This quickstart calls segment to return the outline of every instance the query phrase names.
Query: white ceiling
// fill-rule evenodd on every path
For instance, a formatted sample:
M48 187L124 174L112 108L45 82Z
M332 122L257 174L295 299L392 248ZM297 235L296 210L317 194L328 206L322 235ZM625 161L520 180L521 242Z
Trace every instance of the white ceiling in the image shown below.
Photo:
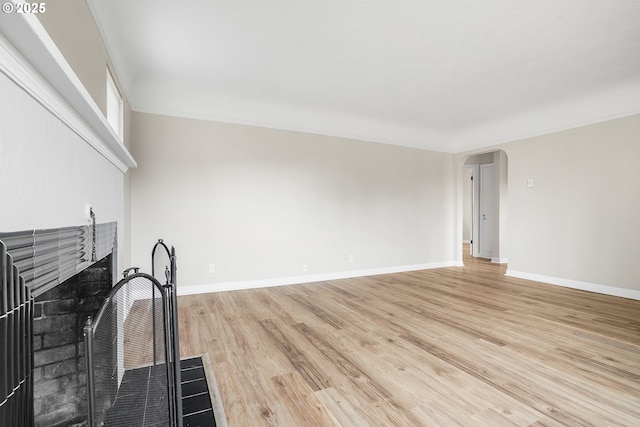
M303 131L453 152L457 152L640 112L640 0L369 0L88 0L133 110Z

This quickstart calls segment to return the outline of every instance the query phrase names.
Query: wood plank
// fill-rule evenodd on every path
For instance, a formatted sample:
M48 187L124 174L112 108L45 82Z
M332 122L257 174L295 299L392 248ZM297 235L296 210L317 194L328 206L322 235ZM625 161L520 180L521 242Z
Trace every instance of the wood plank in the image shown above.
M356 427L361 426L366 426L369 424L361 414L359 409L353 406L345 399L341 397L340 393L332 387L326 389L318 391L315 394L333 416L337 425L346 426L352 426Z

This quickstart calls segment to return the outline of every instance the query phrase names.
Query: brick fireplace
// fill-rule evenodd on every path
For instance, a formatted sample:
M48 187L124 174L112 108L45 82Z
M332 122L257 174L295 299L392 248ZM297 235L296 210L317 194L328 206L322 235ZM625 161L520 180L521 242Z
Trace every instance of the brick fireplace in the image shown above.
M2 257L0 276L0 394L0 426L39 426L54 427L87 425L86 375L83 328L88 316L94 316L113 285L117 274L116 223L109 223L56 229L0 233L0 250Z

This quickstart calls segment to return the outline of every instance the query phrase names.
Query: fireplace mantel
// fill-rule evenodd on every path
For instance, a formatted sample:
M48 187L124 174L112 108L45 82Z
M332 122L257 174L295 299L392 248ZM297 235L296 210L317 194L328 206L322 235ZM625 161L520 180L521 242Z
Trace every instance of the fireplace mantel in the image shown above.
M7 249L32 295L36 297L51 289L90 266L94 262L99 260L116 251L117 227L117 222L42 230L29 230L6 233L0 233L0 240L6 245Z

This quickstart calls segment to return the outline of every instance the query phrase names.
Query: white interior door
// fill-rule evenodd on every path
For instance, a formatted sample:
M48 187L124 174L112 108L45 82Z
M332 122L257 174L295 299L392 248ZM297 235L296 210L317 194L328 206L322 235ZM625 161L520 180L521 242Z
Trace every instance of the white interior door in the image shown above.
M496 207L495 206L495 168L494 164L482 164L480 167L480 180L479 184L480 188L480 216L479 220L480 224L479 229L479 256L485 258L491 258L494 256Z

